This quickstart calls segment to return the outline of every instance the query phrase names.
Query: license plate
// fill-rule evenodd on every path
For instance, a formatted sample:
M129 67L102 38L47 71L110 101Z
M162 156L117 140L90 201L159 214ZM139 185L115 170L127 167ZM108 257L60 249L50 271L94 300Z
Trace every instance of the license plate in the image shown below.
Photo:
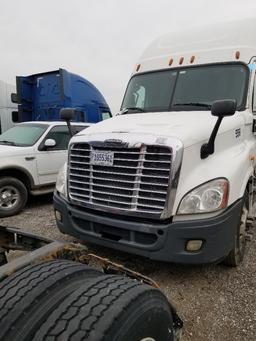
M113 166L114 156L114 152L104 151L92 151L91 157L91 161L92 165Z

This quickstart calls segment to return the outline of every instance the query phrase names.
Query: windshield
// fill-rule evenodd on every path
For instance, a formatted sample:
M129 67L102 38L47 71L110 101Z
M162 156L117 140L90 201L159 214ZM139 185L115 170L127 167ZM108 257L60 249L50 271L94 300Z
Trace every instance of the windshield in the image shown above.
M217 100L228 99L237 99L237 110L241 110L245 101L245 96L249 75L249 71L245 65L241 64L218 64L212 65L182 68L147 73L134 76L130 81L128 85L121 109L130 108L132 113L136 112L136 108L138 108L137 112L146 111L170 111L187 110L191 111L196 110L209 110L213 102Z
M46 130L48 127L48 125L36 124L22 124L14 127L8 130L2 134L0 136L0 144L3 144L17 146L33 146Z

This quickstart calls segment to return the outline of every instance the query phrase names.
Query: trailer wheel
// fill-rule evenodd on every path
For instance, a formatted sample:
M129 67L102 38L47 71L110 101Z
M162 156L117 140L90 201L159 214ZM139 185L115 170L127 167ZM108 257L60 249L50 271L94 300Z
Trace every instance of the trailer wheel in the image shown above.
M56 260L49 262L26 267L0 283L0 340L5 341L9 340L16 341L28 341L51 311L56 308L61 301L68 295L86 282L90 278L103 275L103 273L99 271L82 264L64 260Z
M227 257L223 260L223 264L227 266L234 267L238 266L243 261L246 249L246 237L247 223L249 204L248 193L246 192L244 196L242 210L241 209L240 217L238 225L237 233L235 237L235 246L231 251Z
M26 186L19 180L15 178L11 177L2 177L0 180L0 217L5 217L14 215L21 211L25 207L27 200L28 196L28 192Z
M57 309L52 312L34 336L33 341L71 340L82 341L170 341L174 340L173 321L171 308L166 298L159 290L122 276L106 275L100 279L98 278L91 280L71 294L63 301Z

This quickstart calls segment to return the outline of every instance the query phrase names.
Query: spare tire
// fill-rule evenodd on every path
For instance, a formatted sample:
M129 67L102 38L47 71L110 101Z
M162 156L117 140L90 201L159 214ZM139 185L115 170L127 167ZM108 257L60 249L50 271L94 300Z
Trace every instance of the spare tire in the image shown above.
M14 341L29 341L36 331L52 310L56 308L65 297L85 283L90 278L103 275L103 273L99 271L82 264L64 260L56 260L48 262L29 266L12 275L0 283L0 340L5 341L9 340Z
M121 276L106 275L100 278L96 278L92 279L71 294L53 311L35 334L33 338L34 341L55 341L59 340L80 341L151 341L173 341L174 337L172 313L171 307L165 296L159 290L143 284L135 280Z

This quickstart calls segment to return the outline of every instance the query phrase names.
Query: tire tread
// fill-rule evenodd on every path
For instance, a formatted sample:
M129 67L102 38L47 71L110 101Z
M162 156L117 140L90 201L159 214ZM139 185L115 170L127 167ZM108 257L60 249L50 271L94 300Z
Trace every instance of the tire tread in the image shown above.
M88 340L99 341L103 339L109 329L113 327L117 322L118 325L117 317L131 304L138 299L139 296L151 292L156 292L165 297L160 291L147 285L123 276L107 275L100 279L98 278L92 280L83 287L78 289L73 293L56 309L52 313L34 336L33 341L49 341L53 340L58 341L62 340L77 341Z
M0 285L0 340L4 341L11 338L9 336L9 331L16 329L18 330L25 316L29 316L30 310L35 308L35 304L40 304L40 301L43 301L45 297L65 285L65 281L69 280L73 277L78 276L85 271L87 275L91 274L100 275L99 271L92 269L85 265L65 260L56 260L48 262L29 266L19 271L5 280Z

